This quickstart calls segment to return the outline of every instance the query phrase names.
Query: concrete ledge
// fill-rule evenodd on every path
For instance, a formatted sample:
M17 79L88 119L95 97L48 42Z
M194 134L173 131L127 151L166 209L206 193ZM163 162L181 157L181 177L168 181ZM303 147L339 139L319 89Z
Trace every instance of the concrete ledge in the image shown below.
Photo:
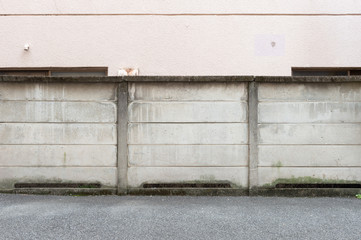
M342 77L338 76L334 76L310 77L303 77L283 76L256 76L253 80L257 82L270 83L331 83L336 82L334 83L341 82L361 82L361 77L359 76Z
M118 77L47 77L27 76L0 76L0 83L3 82L9 82L30 83L115 83L124 82L126 78Z
M112 76L104 77L44 77L22 76L0 76L0 82L19 82L50 83L110 83L133 82L250 82L254 81L258 82L277 83L321 83L344 82L361 82L361 76L339 77L303 77L281 76L139 76L133 77L129 76L125 77L116 77Z
M87 83L110 83L133 82L250 82L254 80L254 76L142 76L130 77L132 76L124 77L115 77L111 76L105 77L44 77L22 76L0 76L0 82L25 82L48 83Z
M317 188L310 189L306 188L297 188L292 189L288 188L272 188L268 189L249 189L249 196L255 196L290 197L353 197L361 192L361 188L321 188L323 189Z
M254 80L254 76L138 76L136 77L123 77L124 81L131 82L250 82Z
M149 189L139 188L131 188L129 189L128 190L128 194L131 195L170 195L186 196L184 195L191 196L248 196L248 189L237 189L215 188L153 188Z

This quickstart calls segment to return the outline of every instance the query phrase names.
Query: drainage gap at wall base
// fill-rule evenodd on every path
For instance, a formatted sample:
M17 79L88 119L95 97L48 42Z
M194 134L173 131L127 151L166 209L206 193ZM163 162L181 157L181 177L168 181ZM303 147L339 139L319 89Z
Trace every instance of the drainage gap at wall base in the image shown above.
M101 184L97 183L15 183L14 186L15 189L30 188L101 188Z
M145 189L152 188L231 188L231 185L228 183L145 183L147 184L143 184L143 188L147 188Z

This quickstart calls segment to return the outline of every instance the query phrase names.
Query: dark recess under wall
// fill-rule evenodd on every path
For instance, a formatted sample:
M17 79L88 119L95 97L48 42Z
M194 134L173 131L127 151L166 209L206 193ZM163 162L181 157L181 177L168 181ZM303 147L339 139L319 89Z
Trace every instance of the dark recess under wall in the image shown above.
M14 186L14 188L100 188L101 186L101 184L97 183L15 183Z
M231 185L228 183L156 183L152 184L143 184L143 188L231 188Z

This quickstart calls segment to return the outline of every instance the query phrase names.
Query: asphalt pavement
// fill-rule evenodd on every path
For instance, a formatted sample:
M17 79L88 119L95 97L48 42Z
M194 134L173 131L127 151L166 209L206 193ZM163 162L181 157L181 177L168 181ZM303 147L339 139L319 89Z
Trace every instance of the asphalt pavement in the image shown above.
M121 196L89 196L85 197L0 194L0 239L107 239L227 239L328 239L361 239L361 200L354 198L291 198L269 197L179 197L171 196L167 197L157 196L149 197Z

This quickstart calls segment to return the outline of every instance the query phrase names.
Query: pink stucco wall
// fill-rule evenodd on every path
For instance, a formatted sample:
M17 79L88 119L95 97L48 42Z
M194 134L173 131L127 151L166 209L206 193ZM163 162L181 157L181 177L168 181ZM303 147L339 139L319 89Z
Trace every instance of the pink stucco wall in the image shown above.
M109 75L116 75L120 67L138 67L141 75L291 75L291 67L361 67L361 1L355 0L296 0L292 1L282 0L121 0L96 1L92 0L71 1L67 0L49 1L45 0L0 0L0 68L9 67L80 67L107 66ZM23 47L25 43L30 43L30 51L24 51Z

